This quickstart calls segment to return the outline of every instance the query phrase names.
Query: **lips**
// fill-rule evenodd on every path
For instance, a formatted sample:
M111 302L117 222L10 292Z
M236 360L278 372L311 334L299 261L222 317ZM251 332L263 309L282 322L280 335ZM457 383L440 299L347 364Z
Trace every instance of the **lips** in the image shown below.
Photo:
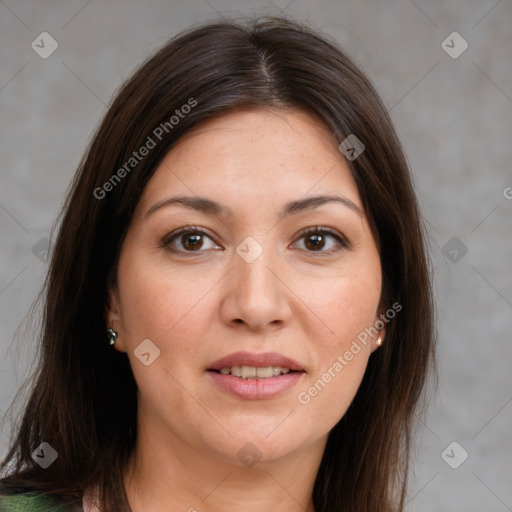
M301 372L305 371L301 364L294 360L276 352L254 353L241 351L226 356L210 364L207 370L215 371L219 371L224 368L238 366L271 367L276 367L287 368L292 371Z

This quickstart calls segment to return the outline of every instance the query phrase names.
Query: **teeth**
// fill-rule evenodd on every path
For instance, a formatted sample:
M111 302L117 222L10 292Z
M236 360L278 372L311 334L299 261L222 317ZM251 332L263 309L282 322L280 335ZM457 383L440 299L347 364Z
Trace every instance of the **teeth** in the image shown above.
M267 367L243 366L235 366L231 367L226 367L221 369L219 373L226 375L231 375L247 379L250 378L269 378L289 373L291 371L288 368L276 367L271 366Z
M256 377L257 373L256 367L244 366L241 367L241 372L240 376L244 378L252 378Z
M270 367L263 367L261 368L256 368L256 376L260 378L267 378L279 375L280 373L279 368L275 367L276 368Z

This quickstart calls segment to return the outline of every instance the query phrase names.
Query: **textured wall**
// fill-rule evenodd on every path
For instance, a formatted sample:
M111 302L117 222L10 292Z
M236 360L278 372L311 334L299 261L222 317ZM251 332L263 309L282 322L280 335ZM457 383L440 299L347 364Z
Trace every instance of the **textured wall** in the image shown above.
M134 67L170 36L190 24L222 14L278 13L280 9L314 24L337 39L371 77L389 109L404 145L424 212L430 226L430 239L436 270L441 387L426 424L421 427L408 506L408 511L476 511L499 512L512 509L512 434L511 334L512 330L512 4L511 0L391 1L330 1L282 0L274 4L217 0L171 1L4 1L0 1L0 108L1 118L0 217L0 414L6 411L34 359L36 347L32 332L23 328L30 305L40 288L47 266L44 256L47 239L79 159L112 94ZM10 419L6 418L0 441L1 453L5 452Z

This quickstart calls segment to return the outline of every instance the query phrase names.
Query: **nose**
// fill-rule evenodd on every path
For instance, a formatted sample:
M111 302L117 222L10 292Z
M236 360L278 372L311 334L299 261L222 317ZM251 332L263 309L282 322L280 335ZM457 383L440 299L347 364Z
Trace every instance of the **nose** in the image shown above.
M289 300L293 294L285 281L281 267L275 257L268 251L264 250L262 254L250 263L235 253L233 257L233 267L227 278L226 291L222 301L220 314L223 321L231 326L242 325L252 331L260 331L266 329L279 329L289 322L292 316L292 306Z

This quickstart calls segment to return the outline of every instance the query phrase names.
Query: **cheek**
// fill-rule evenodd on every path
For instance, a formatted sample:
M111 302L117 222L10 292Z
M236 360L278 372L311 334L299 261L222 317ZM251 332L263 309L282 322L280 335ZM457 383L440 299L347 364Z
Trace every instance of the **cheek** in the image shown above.
M151 262L149 257L128 252L127 256L119 261L119 286L122 308L122 324L128 335L129 344L132 346L147 338L154 340L161 350L168 348L171 340L173 346L179 344L179 340L194 340L200 333L202 323L205 323L204 306L209 291L214 287L219 278L212 273L188 272L177 270L162 262Z
M364 298L369 300L364 308L354 295L356 291L348 286L339 290L332 297L333 301L324 304L330 328L335 334L328 332L324 335L314 338L314 348L317 354L318 363L309 375L306 383L299 391L297 399L307 418L314 418L314 423L321 426L322 430L326 433L337 424L344 415L352 402L363 379L370 354L370 345L359 342L357 336L366 328L371 325L375 317L374 313L379 297L375 294L369 294Z
M327 433L342 419L353 401L364 375L368 359L366 352L361 352L340 371L336 372L333 368L329 371L323 373L311 388L307 392L310 397L310 406L315 409L310 415L315 417L315 421L318 425L322 425L323 432Z
M373 272L367 271L359 272L355 269L342 277L322 280L321 286L315 286L316 292L305 291L306 302L324 323L323 327L313 339L323 340L316 346L327 354L335 352L344 351L359 334L374 324L381 293L380 267L376 267Z
M190 376L190 372L185 370L196 364L198 350L206 328L209 324L204 306L208 291L218 280L211 276L200 276L196 273L179 271L160 261L154 262L145 254L128 250L119 263L119 289L122 307L121 316L124 341L133 371L139 388L146 402L156 411L161 405L160 401L173 404L183 412L187 410L187 395L183 395L179 382L185 382ZM140 364L135 355L137 348L144 339L150 339L161 352L153 365L147 366Z
M368 328L374 325L381 292L380 265L369 264L364 271L358 271L354 267L351 273L339 278L323 282L322 293L309 294L311 309L316 311L328 327L311 334L318 357L318 363L311 374L305 386L299 390L298 400L323 428L330 429L341 419L353 400L364 376L370 353L370 343L366 344L358 340L358 335Z

